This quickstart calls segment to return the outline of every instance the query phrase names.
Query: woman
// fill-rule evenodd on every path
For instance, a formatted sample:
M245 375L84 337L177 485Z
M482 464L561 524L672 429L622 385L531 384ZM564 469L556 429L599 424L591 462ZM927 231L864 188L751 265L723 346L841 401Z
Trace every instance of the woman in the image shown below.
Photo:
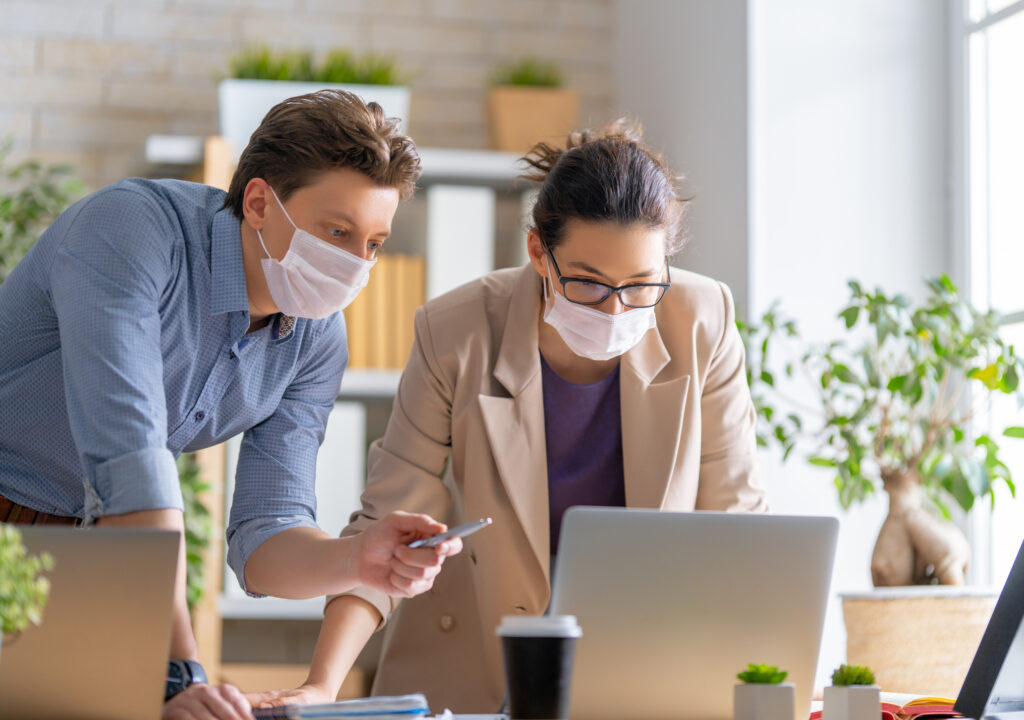
M496 711L505 696L500 649L494 630L503 614L543 614L549 602L551 556L557 552L560 515L572 504L688 509L762 511L767 508L755 465L754 411L745 378L742 343L734 323L732 296L722 283L668 266L668 257L679 250L683 204L667 166L641 143L639 132L621 121L597 133L574 134L563 151L541 143L525 158L540 188L527 241L530 263L522 268L498 271L431 301L417 312L415 345L401 382L385 436L372 445L363 507L343 534L358 533L393 507L424 513L454 523L491 515L495 525L465 540L467 551L449 560L431 592L403 603L389 621L374 694L425 691L432 706L462 713ZM269 693L260 699L269 704L332 700L361 647L398 603L364 588L330 601L307 683L298 690Z

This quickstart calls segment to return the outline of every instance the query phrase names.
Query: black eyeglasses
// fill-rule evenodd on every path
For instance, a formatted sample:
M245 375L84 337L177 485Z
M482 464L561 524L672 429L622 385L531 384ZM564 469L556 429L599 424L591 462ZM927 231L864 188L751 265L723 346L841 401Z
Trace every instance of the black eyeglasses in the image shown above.
M670 287L670 282L658 283L633 283L617 287L593 280L563 277L550 249L545 248L553 264L566 299L577 304L591 306L600 304L609 298L612 293L617 293L621 303L627 308L645 308L657 305ZM665 258L666 276L670 277L667 271L669 258Z

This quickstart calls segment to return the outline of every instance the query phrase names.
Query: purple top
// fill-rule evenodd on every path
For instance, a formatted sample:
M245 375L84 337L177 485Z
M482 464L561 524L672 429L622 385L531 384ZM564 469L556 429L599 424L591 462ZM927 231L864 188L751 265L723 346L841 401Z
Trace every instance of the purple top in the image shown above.
M577 505L625 506L625 498L618 366L605 378L590 384L573 384L559 377L541 356L549 495L551 554L557 554L562 515L569 507Z

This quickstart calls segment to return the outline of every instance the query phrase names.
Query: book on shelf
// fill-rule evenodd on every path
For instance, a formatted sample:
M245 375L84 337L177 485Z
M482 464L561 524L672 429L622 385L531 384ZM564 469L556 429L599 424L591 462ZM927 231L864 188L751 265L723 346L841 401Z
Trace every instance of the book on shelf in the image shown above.
M953 709L954 699L940 697L894 693L881 693L880 720L938 720L944 718L954 718L963 717ZM816 709L810 715L809 720L821 720L823 713L822 709Z
M348 337L349 368L378 369L400 369L404 367L413 343L415 311L425 302L425 258L413 255L388 254L381 256L371 273L368 285L344 311Z

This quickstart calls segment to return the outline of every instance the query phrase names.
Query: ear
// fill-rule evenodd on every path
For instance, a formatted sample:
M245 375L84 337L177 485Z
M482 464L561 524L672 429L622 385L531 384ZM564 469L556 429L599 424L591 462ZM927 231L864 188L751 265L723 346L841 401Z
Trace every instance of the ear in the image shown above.
M527 246L528 256L531 264L539 275L543 277L548 277L548 264L547 253L535 227L529 230L527 237Z
M242 211L246 222L255 230L262 230L265 218L265 213L270 194L269 185L262 178L252 178L246 185L243 195Z

